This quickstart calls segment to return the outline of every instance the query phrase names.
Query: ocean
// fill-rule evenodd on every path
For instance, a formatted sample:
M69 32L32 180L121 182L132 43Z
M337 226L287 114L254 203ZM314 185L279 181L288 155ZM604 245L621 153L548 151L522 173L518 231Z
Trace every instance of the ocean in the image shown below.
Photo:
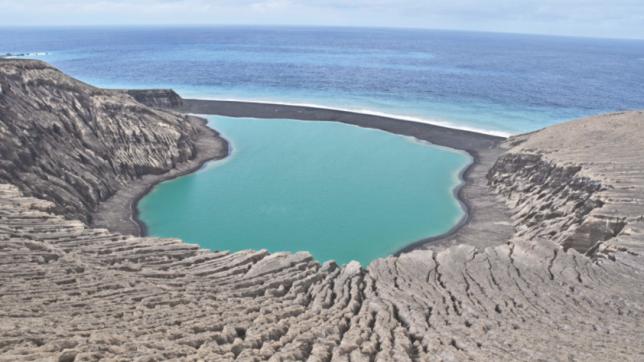
M271 27L201 27L181 28L142 27L130 28L0 28L0 53L26 53L49 62L69 74L96 85L120 88L169 87L188 97L264 101L313 105L391 115L503 135L531 131L572 118L606 112L644 107L644 41L442 31L344 28Z
M185 97L311 105L383 115L506 136L535 130L566 120L599 113L644 108L644 41L424 30L291 27L177 27L77 28L0 28L0 53L41 59L92 85L115 88L173 88ZM152 235L176 237L216 250L268 249L273 252L308 250L320 261L334 259L342 264L355 259L366 265L375 258L386 256L417 240L449 231L464 215L453 193L460 182L458 175L471 160L467 154L423 143L410 138L343 124L210 117L210 124L232 143L232 155L225 160L210 163L199 172L160 184L139 203L140 215Z

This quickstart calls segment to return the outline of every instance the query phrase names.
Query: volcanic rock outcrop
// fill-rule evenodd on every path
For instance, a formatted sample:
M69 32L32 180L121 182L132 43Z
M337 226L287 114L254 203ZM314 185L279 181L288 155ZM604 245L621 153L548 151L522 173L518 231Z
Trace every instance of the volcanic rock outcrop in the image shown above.
M126 90L127 93L141 103L152 107L166 109L177 109L183 107L183 100L174 90L168 89L142 89L140 90Z
M492 246L458 245L438 250L421 250L377 260L365 268L354 262L341 267L332 262L319 264L307 253L269 253L265 251L222 252L204 250L177 240L121 235L65 218L60 213L66 204L57 205L68 193L46 199L25 196L20 178L0 184L0 361L41 360L75 361L112 360L368 361L553 360L571 361L642 360L644 356L644 270L644 113L630 112L570 122L527 135L510 138L503 146L505 152L487 173L490 186L511 209L515 235ZM76 189L71 184L50 191Z

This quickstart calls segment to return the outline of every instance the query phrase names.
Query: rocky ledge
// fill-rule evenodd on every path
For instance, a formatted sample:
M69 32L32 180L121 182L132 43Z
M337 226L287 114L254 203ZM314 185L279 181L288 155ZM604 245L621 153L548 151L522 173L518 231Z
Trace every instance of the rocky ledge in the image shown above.
M142 89L140 90L126 90L125 92L141 103L152 107L166 109L178 109L183 107L183 100L174 90L168 89Z
M233 253L204 250L178 240L134 237L110 232L64 217L66 194L47 200L26 196L23 178L7 179L0 192L0 360L104 360L307 360L311 361L540 360L640 360L644 359L644 167L641 155L644 145L644 113L628 112L570 122L527 135L513 137L503 144L503 154L487 174L490 190L510 208L514 233L506 240L481 240L483 246L460 244L436 250L421 250L381 259L364 268L354 262L342 267L331 262L320 265L306 253L269 253L261 250ZM45 191L75 190L75 183ZM69 133L70 143L76 142L83 132ZM103 173L89 174L101 180ZM69 153L75 149L62 146Z

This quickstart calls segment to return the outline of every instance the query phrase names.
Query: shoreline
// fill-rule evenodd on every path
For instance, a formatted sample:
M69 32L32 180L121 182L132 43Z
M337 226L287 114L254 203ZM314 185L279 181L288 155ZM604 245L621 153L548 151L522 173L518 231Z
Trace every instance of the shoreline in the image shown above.
M415 250L430 249L437 251L456 245L463 244L473 245L482 248L498 245L510 239L515 233L511 217L511 212L505 203L489 188L487 175L489 170L504 151L498 147L493 149L478 151L468 151L473 161L459 173L460 185L453 190L453 194L460 204L464 214L462 218L446 232L414 241L396 251L391 255L398 256Z
M225 147L225 152L220 150L215 154L209 154L205 157L199 157L199 147L195 159L188 161L193 164L186 169L178 173L166 176L155 182L150 184L132 200L130 204L131 212L131 221L137 225L139 230L139 236L149 236L147 225L139 218L140 212L138 206L139 202L153 190L158 185L164 182L169 181L199 171L209 162L222 160L229 156L231 152L231 147L229 142L221 136L219 132L207 125L207 120L195 117L196 118L203 121L199 128L205 131L199 138L204 138L209 133L216 138L218 142L222 142ZM197 143L199 146L199 139Z
M195 143L197 148L195 158L184 162L166 173L145 175L138 179L133 180L123 187L114 195L100 204L96 211L92 213L92 227L105 228L111 231L138 236L147 236L147 226L139 218L138 203L159 184L200 170L207 162L224 159L229 153L229 143L218 132L207 125L207 120L193 116L188 116L188 121L193 122L198 130Z
M501 232L492 230L509 221L506 206L496 202L488 202L493 198L485 186L484 174L473 176L474 171L483 168L486 173L501 152L499 146L504 137L437 125L356 112L316 107L235 101L191 99L181 99L180 106L172 109L185 113L269 119L291 119L307 121L338 122L366 128L377 129L394 134L410 137L436 145L466 152L472 157L472 162L459 173L460 184L453 190L453 195L458 201L464 213L463 217L445 233L417 240L394 252L395 256L422 248L435 247L449 243L450 239L467 239L472 233L503 234L508 235L512 229L500 226ZM480 225L464 231L476 219L473 215L483 208L494 208L495 224L492 228ZM479 207L476 198L487 199L484 207Z
M480 166L480 158L477 152L471 151L465 151L472 157L472 161L469 165L459 172L458 176L461 182L453 191L453 195L458 201L464 213L463 217L454 225L450 229L444 233L434 236L427 237L413 242L399 249L391 255L397 256L416 250L429 243L430 243L446 239L454 235L472 220L472 206L469 200L463 195L465 187L471 182L470 175L476 166Z
M207 97L201 98L181 98L182 102L192 103L193 102L203 102L234 103L282 107L293 107L301 109L307 109L319 111L325 111L347 113L363 116L369 116L386 118L388 119L423 124L479 134L484 135L505 138L512 136L512 132L489 130L455 124L446 121L425 119L419 116L415 116L399 114L367 109L353 108L344 108L312 103L284 102L266 100L262 100L226 98L211 98Z
M138 203L160 183L198 171L209 161L223 159L230 154L230 145L216 130L209 127L207 121L197 115L216 115L240 118L277 119L288 119L319 122L338 122L365 128L375 129L402 136L406 136L438 146L468 152L473 161L458 174L460 183L453 191L453 195L458 201L464 213L460 220L446 232L411 242L391 254L397 256L417 249L439 248L451 244L469 242L476 235L483 233L489 238L488 244L504 238L498 235L509 235L512 230L505 225L509 220L506 206L494 201L485 181L485 175L501 152L499 146L506 138L500 136L441 126L433 124L333 109L268 103L191 99L183 99L172 90L136 90L128 92L140 102L149 106L187 114L191 121L198 120L197 154L195 158L162 175L147 175L131 182L106 201L100 204L93 216L92 226L106 228L112 231L139 236L148 236L147 226L139 217ZM481 215L480 209L494 216Z
M306 121L338 122L368 128L377 129L398 135L409 136L438 145L459 150L476 152L498 146L506 137L438 125L434 124L402 119L379 115L334 109L269 103L194 99L182 99L180 105L170 109L184 113L215 115L243 118L244 117L266 119L290 119Z

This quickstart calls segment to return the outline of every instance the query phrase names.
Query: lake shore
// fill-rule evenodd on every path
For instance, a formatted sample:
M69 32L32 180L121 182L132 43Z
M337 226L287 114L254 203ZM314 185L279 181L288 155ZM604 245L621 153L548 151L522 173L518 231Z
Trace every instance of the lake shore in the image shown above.
M113 196L100 204L96 211L92 215L91 227L106 228L113 232L138 236L147 236L146 226L138 217L138 203L144 197L158 184L196 171L209 161L223 159L229 154L229 144L217 131L209 127L205 119L189 115L188 119L196 128L198 133L195 141L196 149L196 157L179 165L171 171L157 175L151 174L132 181L127 185L123 187Z
M170 102L161 102L172 105L172 109L185 113L271 119L293 119L305 121L322 121L339 122L367 128L377 129L396 134L411 137L437 145L467 152L472 158L472 163L462 170L459 176L462 182L454 191L454 196L462 206L465 215L448 232L416 241L393 253L397 255L419 249L435 249L466 242L480 246L487 246L501 243L509 237L513 231L507 206L493 195L487 186L486 174L502 152L499 146L504 137L436 125L369 114L315 107L249 102L190 99L175 99Z
M454 189L454 196L460 203L464 213L463 217L445 233L417 240L398 250L392 251L394 256L420 249L442 249L452 245L467 243L481 247L491 246L501 243L512 235L513 231L507 206L488 188L486 175L502 151L499 146L506 138L488 134L395 118L333 109L265 103L191 99L183 99L172 90L123 90L145 105L182 113L265 119L290 119L319 122L339 122L356 126L375 129L424 141L440 146L468 152L473 162L459 173L460 185ZM92 216L92 226L106 228L112 231L140 236L147 236L146 225L138 217L138 202L144 197L159 183L197 171L208 161L223 159L228 155L228 143L201 118L190 116L191 122L195 122L199 133L197 143L197 156L192 160L180 165L172 171L159 175L147 175L132 182L106 201L102 202Z

